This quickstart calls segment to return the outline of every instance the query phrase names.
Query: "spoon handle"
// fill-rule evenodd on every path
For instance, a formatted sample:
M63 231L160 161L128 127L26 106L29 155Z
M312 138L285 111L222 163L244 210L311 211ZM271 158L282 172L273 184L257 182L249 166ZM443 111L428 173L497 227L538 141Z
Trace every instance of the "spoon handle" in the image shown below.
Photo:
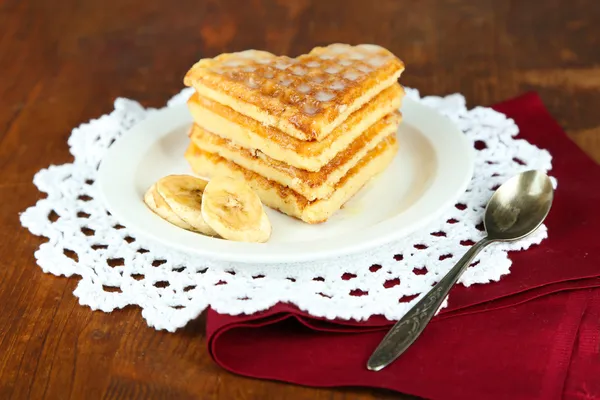
M392 327L372 354L367 363L367 369L374 371L379 371L391 363L405 351L417 338L437 311L453 286L480 250L492 242L488 238L484 238L471 247L448 273L443 279L438 282L435 286Z

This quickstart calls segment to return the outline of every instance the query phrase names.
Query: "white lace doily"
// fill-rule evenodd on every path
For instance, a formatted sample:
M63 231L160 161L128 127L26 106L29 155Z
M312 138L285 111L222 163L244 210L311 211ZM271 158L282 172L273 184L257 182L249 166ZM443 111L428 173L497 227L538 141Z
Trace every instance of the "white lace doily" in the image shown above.
M31 233L49 238L34 254L44 272L66 276L79 275L81 279L74 293L83 305L107 312L130 305L138 305L150 326L173 331L195 318L209 305L218 312L231 314L250 313L266 309L279 302L291 302L312 315L346 319L365 319L372 315L381 314L390 319L399 319L418 298L446 273L471 244L483 236L481 218L487 201L495 188L514 174L529 169L548 171L552 166L549 153L514 137L519 130L513 121L489 108L478 107L467 111L464 97L457 94L445 97L427 97L420 99L417 90L407 90L408 95L440 111L452 119L474 144L477 151L474 177L459 203L435 224L402 240L361 254L330 260L300 264L272 265L237 265L189 256L153 243L144 242L108 214L96 196L95 178L98 164L112 142L153 111L144 109L136 101L116 99L114 112L74 129L68 141L75 162L41 170L34 176L34 184L48 196L21 214L21 222ZM509 272L511 263L506 251L523 249L540 242L548 235L543 225L536 233L517 243L492 245L483 251L476 262L460 279L463 285L496 281ZM191 93L187 88L168 102L167 107L184 102Z

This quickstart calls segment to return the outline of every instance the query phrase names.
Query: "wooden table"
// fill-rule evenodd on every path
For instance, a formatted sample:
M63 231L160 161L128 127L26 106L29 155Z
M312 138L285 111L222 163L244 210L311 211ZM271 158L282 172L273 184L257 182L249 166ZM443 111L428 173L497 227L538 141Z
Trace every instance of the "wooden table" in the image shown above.
M71 161L66 141L74 126L110 111L117 96L139 99L146 106L160 106L182 88L182 75L200 56L214 56L221 52L257 48L293 55L308 51L314 46L335 42L382 44L401 57L408 66L401 82L426 94L464 93L470 106L487 105L532 90L538 91L550 110L574 140L592 157L600 162L600 3L596 0L542 1L396 0L323 0L155 1L151 0L95 1L63 0L59 1L7 0L0 2L0 161L0 260L0 399L101 398L347 399L392 398L398 395L383 391L314 389L236 377L214 365L205 349L203 317L173 335L148 328L136 307L107 314L80 306L72 293L78 280L44 275L32 255L43 239L32 236L19 225L18 214L41 197L32 184L32 175L42 167Z

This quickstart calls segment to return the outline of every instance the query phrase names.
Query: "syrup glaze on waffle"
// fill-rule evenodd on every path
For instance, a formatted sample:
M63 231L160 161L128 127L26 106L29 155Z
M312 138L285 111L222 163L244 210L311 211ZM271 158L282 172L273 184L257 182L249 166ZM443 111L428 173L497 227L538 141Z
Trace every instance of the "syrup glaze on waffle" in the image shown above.
M346 148L370 126L386 115L400 108L401 102L404 92L400 84L393 84L352 114L329 135L321 141L302 141L286 134L275 128L266 126L253 119L243 115L228 107L195 93L189 98L188 105L195 121L206 130L231 141L238 146L252 151L257 150L276 160L285 162L291 166L310 171L318 171Z
M376 45L357 45L333 44L326 47L317 47L307 54L294 58L274 55L263 51L251 50L220 55L212 59L201 59L186 73L184 84L194 87L199 94L221 103L264 124L278 128L287 134L306 141L323 139L352 113L361 107L383 89L395 83L404 69L404 64L388 50Z

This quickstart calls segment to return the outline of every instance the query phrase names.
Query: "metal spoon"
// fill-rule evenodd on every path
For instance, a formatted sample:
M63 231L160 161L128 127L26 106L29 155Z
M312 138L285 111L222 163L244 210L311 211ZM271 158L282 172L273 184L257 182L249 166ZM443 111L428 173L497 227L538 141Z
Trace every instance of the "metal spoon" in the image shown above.
M488 244L499 241L512 241L520 239L535 231L542 223L550 210L553 198L553 188L550 180L546 174L538 171L527 171L511 178L495 191L487 205L484 218L484 225L488 235L471 247L443 279L431 290L401 319L394 325L373 353L367 363L367 369L374 371L379 371L391 363L405 351L417 338L425 328L440 306L450 290L477 254Z

